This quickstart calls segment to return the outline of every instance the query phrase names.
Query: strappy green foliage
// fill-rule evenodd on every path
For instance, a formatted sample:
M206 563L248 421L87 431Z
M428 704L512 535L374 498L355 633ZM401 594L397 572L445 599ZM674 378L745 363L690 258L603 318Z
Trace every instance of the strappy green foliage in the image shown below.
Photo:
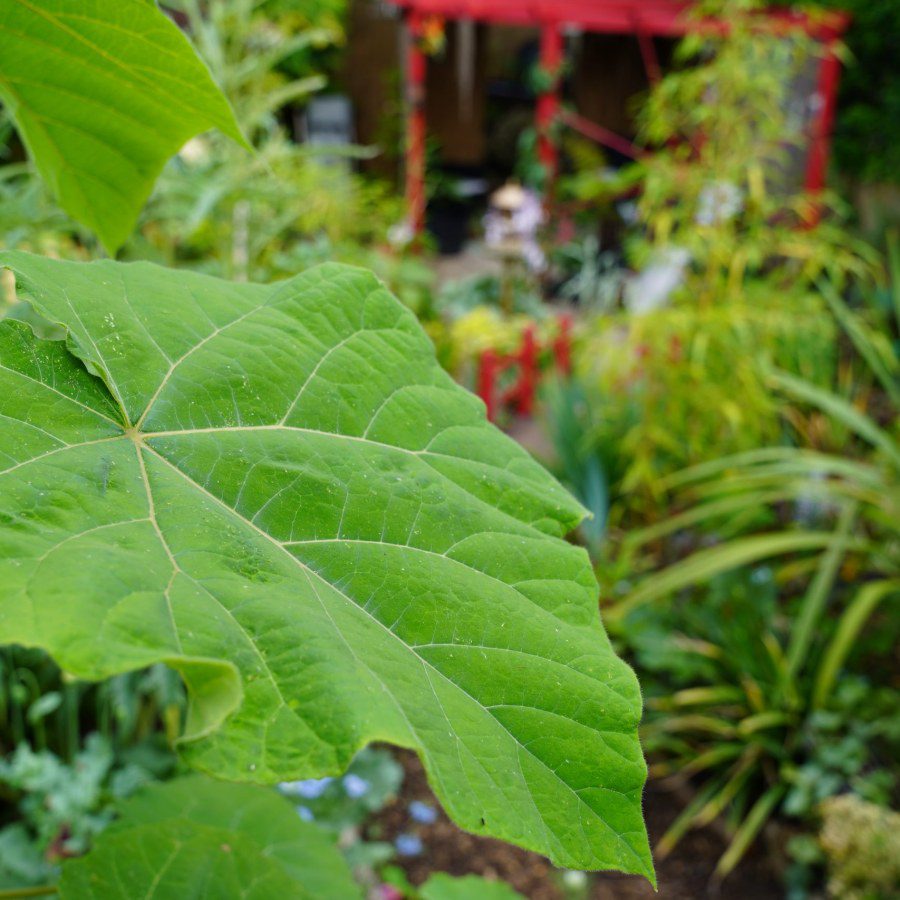
M161 660L180 671L193 696L182 753L193 766L229 779L263 781L337 773L372 739L417 749L440 801L462 828L506 839L546 854L559 865L589 869L612 867L654 877L639 803L646 772L636 734L641 700L634 675L614 654L598 618L596 583L585 552L560 539L583 517L579 505L516 444L486 422L482 405L444 374L415 318L367 272L329 264L273 286L237 285L145 264L65 263L6 253L21 298L68 333L66 342L39 341L21 321L0 322L0 641L41 646L78 677L99 678Z

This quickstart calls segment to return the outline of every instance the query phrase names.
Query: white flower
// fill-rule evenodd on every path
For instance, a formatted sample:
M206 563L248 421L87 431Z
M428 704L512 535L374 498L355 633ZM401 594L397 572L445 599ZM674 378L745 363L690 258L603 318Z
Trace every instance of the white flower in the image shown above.
M725 181L717 181L706 185L701 192L698 202L698 208L695 218L696 223L703 226L709 226L721 224L732 219L742 211L744 200L743 191L733 183Z
M690 256L686 249L674 247L663 252L641 272L629 279L625 288L625 304L629 311L637 315L649 312L666 305L672 292L682 284Z
M200 164L206 161L209 156L209 146L205 139L201 137L193 137L185 143L179 152L179 155L184 162L190 165Z

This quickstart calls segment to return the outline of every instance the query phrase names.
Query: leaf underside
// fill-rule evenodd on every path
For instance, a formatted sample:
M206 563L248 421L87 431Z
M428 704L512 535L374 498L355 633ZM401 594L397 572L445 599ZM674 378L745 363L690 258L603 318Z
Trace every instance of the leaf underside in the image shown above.
M18 292L42 317L67 329L66 342L39 340L23 322L0 321L0 639L46 648L70 673L93 680L162 660L180 672L193 697L181 751L190 765L224 778L264 782L339 773L368 741L386 741L419 751L439 800L458 825L542 852L560 866L653 874L640 803L646 770L636 733L642 703L634 674L614 654L598 618L596 581L585 552L561 539L582 517L582 509L524 450L484 420L483 406L442 371L416 319L370 273L328 264L273 286L239 285L142 263L65 263L9 252L0 258L15 274Z
M123 805L120 818L101 834L88 856L65 863L59 893L61 900L230 900L359 900L361 895L339 851L321 829L300 819L290 804L273 791L256 786L222 783L197 774L149 787Z
M152 3L144 0L4 0L0 5L0 99L9 109L37 168L67 213L96 231L110 253L119 247L127 237L165 162L193 135L214 127L243 143L229 104L179 28Z

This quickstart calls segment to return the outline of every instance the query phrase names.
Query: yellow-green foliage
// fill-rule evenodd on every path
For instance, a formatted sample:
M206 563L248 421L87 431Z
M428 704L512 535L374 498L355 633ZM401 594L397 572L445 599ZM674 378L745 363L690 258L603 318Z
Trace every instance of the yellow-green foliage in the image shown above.
M829 896L843 900L886 900L900 896L900 814L864 801L853 793L827 799L822 805L823 825L820 836L820 843L828 858L829 872L828 888Z
M669 245L687 249L693 261L688 282L695 300L708 302L739 298L746 281L777 269L795 279L810 282L825 272L839 285L847 277L867 277L873 264L872 251L843 231L836 215L837 199L829 195L809 196L803 185L803 161L808 151L808 123L792 93L818 60L822 47L796 32L789 40L758 27L757 11L763 0L715 0L704 9L726 19L731 27L727 35L696 33L687 36L678 51L684 66L668 74L651 92L639 115L642 141L653 150L636 165L642 188L637 208L642 228L630 243L632 259L639 267Z
M614 437L626 466L621 489L653 496L659 478L685 466L779 441L780 429L779 403L766 385L762 363L767 362L820 384L828 383L834 370L836 327L822 300L815 295L773 296L767 292L761 296L750 295L745 301L707 306L673 306L638 316L597 317L583 329L575 348L575 366L601 422L598 445Z
M521 348L524 331L530 326L535 328L537 341L545 351L558 335L559 325L555 318L549 317L539 319L527 314L506 315L499 309L485 305L479 305L449 322L442 320L426 324L426 330L438 346L442 363L450 372L464 380L468 380L482 354L488 350L493 350L499 354L512 354Z

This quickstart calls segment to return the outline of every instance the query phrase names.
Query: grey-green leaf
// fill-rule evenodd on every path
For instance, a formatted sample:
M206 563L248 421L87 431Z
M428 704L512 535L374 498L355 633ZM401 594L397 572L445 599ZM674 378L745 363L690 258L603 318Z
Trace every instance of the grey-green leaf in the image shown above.
M243 139L229 104L179 28L153 3L146 0L4 0L0 5L0 100L8 107L38 169L66 212L96 231L111 253L126 239L166 160L191 136L214 127L243 143Z
M324 900L359 900L361 893L339 851L323 831L301 819L291 805L271 789L215 781L196 774L149 787L122 805L120 817L99 836L90 854L65 864L58 892L62 900L228 900Z
M181 672L194 698L182 752L189 764L228 779L270 781L339 773L363 745L378 739L418 750L446 812L463 827L540 851L562 866L653 874L640 806L645 767L636 733L642 701L634 674L614 654L597 614L598 588L586 553L561 539L582 517L582 509L522 448L485 421L483 406L442 371L418 322L372 275L329 264L273 286L239 285L146 264L66 263L10 252L0 256L39 315L68 329L67 343L39 340L20 322L0 323L0 639L45 647L70 672L92 679L162 660Z

